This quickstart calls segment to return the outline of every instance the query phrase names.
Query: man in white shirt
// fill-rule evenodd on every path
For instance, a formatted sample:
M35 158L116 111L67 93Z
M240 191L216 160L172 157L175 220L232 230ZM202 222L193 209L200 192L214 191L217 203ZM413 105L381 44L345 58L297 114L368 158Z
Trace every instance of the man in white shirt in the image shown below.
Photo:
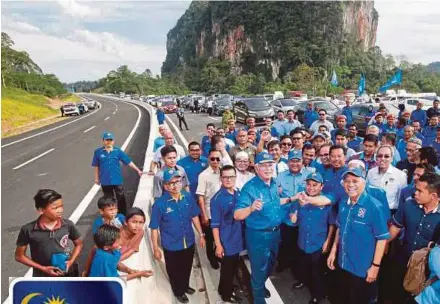
M277 120L276 120L272 123L272 127L274 127L277 131L279 135L280 136L284 134L284 124L286 121L284 113L282 110L278 110L277 113Z
M293 110L288 110L287 112L287 116L288 120L284 123L284 131L282 134L286 135L290 135L290 132L296 128L302 126L300 122L299 121L294 119L295 113Z
M377 151L376 158L378 166L368 171L367 182L371 185L383 189L386 193L391 213L394 214L399 206L400 191L407 185L407 178L406 174L393 166L391 164L393 157L393 150L391 146L383 145Z
M248 153L244 151L239 151L235 156L235 166L237 170L236 186L240 191L244 185L251 179L256 175L250 172L249 171L249 157Z
M205 233L206 243L206 251L208 259L213 269L219 269L219 264L215 255L214 240L210 226L211 214L210 202L215 193L221 188L220 171L222 155L220 151L215 150L211 150L208 157L209 167L199 174L198 185L196 192L198 196L198 202L200 209L200 215L203 232Z
M334 128L333 124L330 121L326 120L326 117L327 113L325 109L320 109L318 113L319 117L319 120L316 121L311 125L310 130L314 132L315 134L318 133L319 127L319 126L324 125L326 126L329 132L331 132Z
M184 148L174 142L174 136L172 132L168 130L164 133L165 145L158 148L156 152L150 165L149 175L154 175L154 172L157 167L160 168L164 165L164 163L161 155L161 151L163 147L167 146L171 146L171 145L175 147L177 152L177 161L186 156L186 154Z
M207 112L209 116L211 116L213 112L213 100L211 99L207 101Z

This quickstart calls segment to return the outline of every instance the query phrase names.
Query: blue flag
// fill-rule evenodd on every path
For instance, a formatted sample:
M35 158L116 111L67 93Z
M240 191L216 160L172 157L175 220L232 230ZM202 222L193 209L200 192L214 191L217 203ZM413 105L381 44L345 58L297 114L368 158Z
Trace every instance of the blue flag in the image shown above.
M332 77L330 82L332 86L336 86L334 87L338 86L338 82L337 77L335 70L333 70Z
M364 74L361 74L361 76L358 87L358 96L360 96L364 93L366 85L366 80Z
M392 86L395 85L400 85L402 82L402 71L401 69L397 69L397 70L393 76L381 87L379 88L379 92L384 92Z
M113 279L103 278L99 278L99 280L87 278L20 278L13 282L11 287L13 304L76 304L98 304L102 303L123 304L123 283L121 279L111 278Z

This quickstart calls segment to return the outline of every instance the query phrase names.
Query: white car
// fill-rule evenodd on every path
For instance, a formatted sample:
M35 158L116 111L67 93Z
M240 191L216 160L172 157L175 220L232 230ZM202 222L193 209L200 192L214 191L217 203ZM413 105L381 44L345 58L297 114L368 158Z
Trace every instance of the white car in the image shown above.
M428 99L418 98L407 98L409 99L405 99L399 102L399 104L405 104L405 110L411 112L417 108L417 104L418 102L422 102L423 104L422 110L427 110L432 107L433 107L433 101Z
M76 115L79 116L80 114L80 113L79 109L77 105L73 103L69 103L62 106L62 116Z

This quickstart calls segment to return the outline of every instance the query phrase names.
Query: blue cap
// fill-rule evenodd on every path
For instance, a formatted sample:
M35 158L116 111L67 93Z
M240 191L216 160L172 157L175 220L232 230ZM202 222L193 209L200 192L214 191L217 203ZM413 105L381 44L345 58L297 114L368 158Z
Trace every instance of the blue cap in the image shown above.
M303 160L302 159L302 151L296 150L291 150L288 154L288 160L295 159Z
M261 152L257 154L255 160L255 164L259 164L269 162L274 162L273 158L269 153L265 152Z
M308 180L312 180L322 184L324 183L322 175L319 173L315 173L315 172L310 174L306 177L306 181Z
M344 178L348 175L346 174L351 174L361 178L365 179L364 173L362 169L358 167L354 167L349 169L342 174L342 179L346 179Z
M108 139L112 139L113 141L114 137L113 133L109 132L104 132L102 136L102 137L104 140Z
M174 169L166 169L164 172L163 179L165 183L167 183L171 181L174 177L181 177L181 175L179 171Z

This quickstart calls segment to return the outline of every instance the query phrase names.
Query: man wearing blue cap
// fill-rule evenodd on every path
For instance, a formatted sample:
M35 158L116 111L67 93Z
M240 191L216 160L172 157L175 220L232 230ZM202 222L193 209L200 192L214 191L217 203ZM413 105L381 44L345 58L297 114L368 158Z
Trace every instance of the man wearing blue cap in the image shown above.
M269 276L277 256L280 237L280 227L285 213L282 209L281 205L290 202L293 198L285 198L281 199L274 179L272 178L274 171L274 162L272 156L266 152L262 152L256 155L255 166L256 177L247 182L243 187L234 212L234 218L237 220L246 220L246 226L245 237L251 265L251 283L254 302L255 304L265 303L265 298L269 298L270 294L269 290L265 288L265 282Z
M325 294L324 269L325 255L330 251L331 243L335 230L335 222L334 213L330 205L320 207L309 204L303 205L299 207L299 204L292 204L289 212L292 222L298 224L299 228L299 235L298 240L300 267L299 277L300 281L306 283L310 291L311 297L310 304L317 303L324 298ZM323 188L323 179L320 173L310 173L306 178L306 194L310 197L320 196Z
M303 166L302 152L297 150L291 150L288 155L288 166L289 170L281 172L276 179L277 187L281 197L285 198L294 196L305 189L305 178L311 172ZM298 249L297 243L298 233L298 226L290 221L289 213L290 205L284 205L283 209L285 213L280 229L281 239L278 258L277 272L281 271L286 267L290 268L293 276L297 277L296 273L297 267L295 267L297 263ZM299 283L294 285L297 286L302 287L303 286Z
M128 207L126 201L124 193L122 172L120 162L128 166L137 172L140 177L141 177L143 173L133 162L126 153L125 153L118 147L114 145L114 135L110 132L104 132L102 136L103 142L103 146L95 150L92 162L92 165L95 169L94 173L95 181L97 185L101 184L102 190L105 195L114 197L115 196L118 202L118 208L119 212L125 215Z
M327 265L331 270L335 269L336 254L338 254L338 263L341 269L340 284L345 292L340 294L341 298L341 303L354 304L368 304L373 292L379 271L387 240L390 236L388 231L387 220L383 214L379 202L365 191L366 183L363 171L358 168L350 168L344 172L342 176L344 189L349 197L339 203L339 210L336 221L337 231L332 249L327 261Z
M188 303L189 300L186 294L194 294L196 290L189 286L189 282L193 261L195 246L195 238L192 223L200 235L200 245L203 249L205 245L205 239L198 216L200 212L200 210L193 196L188 192L182 190L182 183L180 171L173 169L169 169L164 171L164 192L162 196L155 201L152 207L151 220L149 226L151 230L151 239L153 248L154 258L160 262L162 258L162 253L159 248L158 241L159 231L160 229L161 243L163 248L166 268L169 278L172 290L177 299L181 303Z

